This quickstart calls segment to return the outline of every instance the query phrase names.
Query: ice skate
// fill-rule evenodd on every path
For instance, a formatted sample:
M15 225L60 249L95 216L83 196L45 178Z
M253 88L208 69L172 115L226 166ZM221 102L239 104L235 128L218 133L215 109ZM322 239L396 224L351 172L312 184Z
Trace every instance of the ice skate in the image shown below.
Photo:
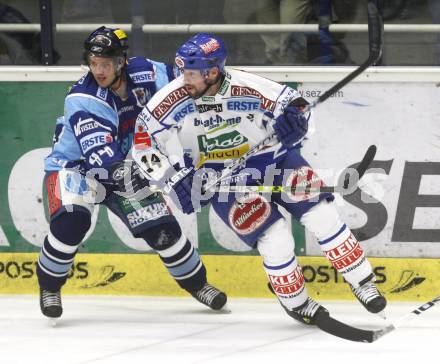
M40 305L41 311L45 316L49 318L52 326L56 326L56 319L62 315L62 306L60 290L55 292L43 289L40 289Z
M379 313L385 309L387 302L385 298L379 291L375 285L372 280L373 276L371 275L361 282L359 287L355 288L351 286L352 291L361 304L371 313ZM383 314L379 314L381 317L386 318Z
M199 290L190 292L193 297L200 302L214 310L221 310L225 305L227 301L227 297L226 294L218 290L218 289L207 283L205 283Z
M297 320L307 325L315 325L318 317L322 315L328 317L330 312L321 305L317 302L312 299L313 298L308 297L305 303L298 307L291 310L282 305L288 315Z

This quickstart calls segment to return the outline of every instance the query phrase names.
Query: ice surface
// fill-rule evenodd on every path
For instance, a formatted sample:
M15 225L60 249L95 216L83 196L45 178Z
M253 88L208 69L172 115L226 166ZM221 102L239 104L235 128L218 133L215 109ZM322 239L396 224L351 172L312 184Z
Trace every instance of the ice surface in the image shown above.
M55 327L51 326L49 320L41 315L37 296L0 295L0 363L40 363L53 364L114 363L127 364L174 363L178 364L193 363L292 363L304 364L323 363L370 363L379 364L388 362L418 364L438 361L440 331L440 307L434 307L405 325L371 344L350 342L329 335L316 328L304 326L287 316L275 299L230 299L228 305L231 313L213 312L191 298L149 297L63 296L64 314ZM368 313L357 301L341 302L323 302L335 318L362 328L381 328L386 324L381 318ZM421 304L391 302L387 310L390 321L396 320Z

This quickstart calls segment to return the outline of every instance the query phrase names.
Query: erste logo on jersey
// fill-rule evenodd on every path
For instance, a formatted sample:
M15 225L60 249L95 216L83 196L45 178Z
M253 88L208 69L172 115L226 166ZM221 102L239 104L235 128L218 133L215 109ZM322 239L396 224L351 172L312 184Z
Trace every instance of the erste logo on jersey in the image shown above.
M153 71L144 71L142 72L138 72L129 74L130 78L132 79L133 83L137 83L152 82L156 81L156 73Z
M109 144L113 142L113 138L111 134L107 132L96 132L82 138L79 141L83 154L85 154L93 148L107 144Z
M231 96L253 96L258 97L261 101L261 108L268 111L273 111L276 105L276 102L265 97L258 91L250 87L238 86L234 85L232 86L231 87Z
M160 119L179 101L184 98L188 95L188 93L184 86L175 90L170 93L153 109L152 113L155 118L159 120Z
M271 213L271 207L267 200L263 196L256 194L252 194L238 198L236 202L232 205L228 215L229 225L240 235L247 235L252 233L262 226L268 219Z

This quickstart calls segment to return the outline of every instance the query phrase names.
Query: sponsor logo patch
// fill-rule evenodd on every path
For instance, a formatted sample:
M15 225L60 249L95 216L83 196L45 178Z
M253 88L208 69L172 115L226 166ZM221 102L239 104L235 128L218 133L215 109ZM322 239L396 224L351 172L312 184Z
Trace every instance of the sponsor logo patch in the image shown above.
M142 208L138 209L133 212L128 214L127 217L129 223L132 228L134 228L148 221L155 220L160 218L164 216L169 216L169 211L165 203L161 202L146 206Z
M140 87L138 88L134 88L133 87L132 92L136 99L138 108L139 107L144 107L147 103L147 102L151 97L150 91L147 89Z
M244 99L242 100L233 100L227 101L227 108L228 110L239 111L259 111L261 102L259 100L251 99Z
M152 113L155 118L159 120L163 116L172 108L172 106L182 99L186 97L188 94L184 86L180 88L173 91L169 94L153 109Z
M129 75L134 83L153 82L156 80L156 75L154 71L145 71L143 72L138 72L130 74Z
M220 46L219 42L215 39L210 39L209 41L205 43L200 45L201 50L202 49L205 54L209 54L220 48Z
M58 183L57 184L58 178L58 172L53 172L46 178L45 183L48 196L48 206L50 215L53 215L62 205L62 203L59 197L60 197L60 193Z
M261 195L252 194L240 198L233 204L229 212L228 217L230 226L240 235L247 235L252 233L262 226L268 219L271 213L271 206Z
M201 159L203 161L210 159L222 159L220 160L238 158L249 150L248 139L243 135L235 131L211 138L208 138L204 135L198 135L198 142Z
M295 270L288 274L282 276L268 275L271 285L273 288L275 293L285 295L289 295L290 297L295 296L302 292L304 286L305 280L301 270L301 266L297 266Z
M173 119L177 122L178 122L184 118L187 115L196 111L195 109L195 105L192 103L184 103L184 106L180 108L177 109L174 114Z
M95 129L101 128L107 130L111 133L111 128L107 126L106 126L99 122L91 118L88 118L83 120L79 119L79 120L74 126L74 132L75 136L78 136L88 131Z
M261 100L261 104L260 107L265 110L269 111L273 111L276 105L275 101L269 99L265 97L258 91L250 87L236 86L232 85L234 86L231 86L231 96L253 96L257 97Z
M88 189L88 187L86 179L81 175L77 173L67 173L64 178L63 181L63 185L65 190L71 193L79 195L83 195L87 193Z
M241 121L241 117L234 117L226 119L223 119L220 115L216 114L218 115L212 116L208 119L203 120L196 118L194 118L194 126L203 126L207 131L212 133L213 132L218 130L223 127L229 126L233 126L239 124Z
M335 268L339 270L346 268L358 262L363 256L363 250L359 243L359 241L350 233L349 237L343 242L336 247L331 249L324 252L326 256Z
M300 168L293 171L288 177L286 181L287 186L291 186L297 189L293 192L288 191L287 195L294 201L298 202L303 201L314 198L319 195L318 189L324 185L323 181L320 178L314 171L310 166L304 166Z
M95 132L81 139L80 140L80 145L82 150L84 154L91 150L93 148L97 146L99 146L111 143L113 139L110 133L104 132Z
M144 130L145 129L141 126L138 127L138 133L137 131L134 135L134 148L137 149L143 149L151 147L152 143L151 142L151 138L148 132Z
M106 100L107 98L108 93L108 89L107 88L103 88L99 87L97 91L97 97L102 98L100 99Z
M212 110L216 112L221 112L223 111L223 107L222 104L200 104L202 105L197 105L197 109L199 113L203 113Z

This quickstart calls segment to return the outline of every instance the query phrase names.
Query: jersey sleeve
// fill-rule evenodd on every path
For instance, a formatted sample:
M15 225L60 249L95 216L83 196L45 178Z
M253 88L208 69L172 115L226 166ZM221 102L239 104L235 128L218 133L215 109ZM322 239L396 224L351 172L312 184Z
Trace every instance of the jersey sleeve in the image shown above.
M156 73L156 89L159 90L169 83L170 82L175 78L174 75L173 66L168 64L151 60L148 60L152 63Z
M88 170L96 168L102 168L96 177L103 182L111 182L109 175L109 168L113 163L124 160L125 156L120 149L118 141L118 117L116 112L106 103L98 100L88 95L78 95L74 94L67 96L65 104L65 117L67 122L71 128L78 144L84 161L85 168Z

